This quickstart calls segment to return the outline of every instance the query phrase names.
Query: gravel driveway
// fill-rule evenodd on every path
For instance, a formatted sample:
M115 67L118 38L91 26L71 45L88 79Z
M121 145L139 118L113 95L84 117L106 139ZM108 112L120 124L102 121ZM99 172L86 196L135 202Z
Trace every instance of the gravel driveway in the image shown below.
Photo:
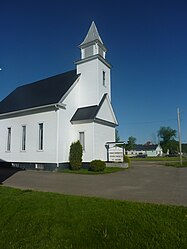
M34 171L28 170L15 172L2 182L4 186L14 187L24 189L32 189L41 191L54 192L66 194L86 196L94 196L114 199L138 201L144 202L181 205L187 206L187 168L175 168L162 166L156 163L133 162L132 166L127 170L115 173L102 175L84 175L60 173L56 172ZM2 168L0 168L0 175L2 175Z

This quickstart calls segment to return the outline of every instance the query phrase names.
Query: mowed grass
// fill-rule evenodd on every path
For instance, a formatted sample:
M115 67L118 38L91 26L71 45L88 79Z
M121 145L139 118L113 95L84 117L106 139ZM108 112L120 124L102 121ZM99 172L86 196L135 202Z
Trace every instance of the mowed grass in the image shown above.
M131 160L134 161L180 161L180 158L178 157L153 157L139 158L132 157ZM183 159L187 161L187 159L185 158Z
M28 190L23 191L0 186L0 248L5 249L13 248L26 249L34 248L41 249L49 248L52 249L60 249L74 248L79 249L100 248L115 249L120 248L124 249L133 248L137 249L166 248L187 248L187 207L169 206L118 201L95 198L68 196L51 193L36 192Z
M187 161L183 161L182 164L182 166L180 162L168 162L163 165L167 166L178 167L187 167Z

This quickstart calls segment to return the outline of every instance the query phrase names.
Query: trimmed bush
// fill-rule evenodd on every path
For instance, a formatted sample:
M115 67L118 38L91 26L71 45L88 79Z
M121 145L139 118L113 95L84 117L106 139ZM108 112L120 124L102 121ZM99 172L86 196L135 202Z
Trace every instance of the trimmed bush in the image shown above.
M129 167L131 163L131 162L130 158L128 156L124 155L124 163L128 163Z
M104 161L98 160L94 160L90 162L90 170L95 172L104 171L104 170L106 167L106 163Z
M75 170L79 170L81 168L82 164L82 156L83 152L82 145L81 146L80 141L76 141L78 142L73 142L70 147L69 161L70 163L70 169Z

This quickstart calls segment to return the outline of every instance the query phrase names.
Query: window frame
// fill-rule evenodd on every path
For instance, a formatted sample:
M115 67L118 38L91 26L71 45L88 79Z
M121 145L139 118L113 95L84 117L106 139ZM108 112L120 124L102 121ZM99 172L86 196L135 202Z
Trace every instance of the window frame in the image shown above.
M43 151L44 149L44 122L38 122L38 151ZM42 128L41 130L41 126L42 124Z
M24 151L22 152L26 151L26 143L27 137L26 139L27 133L27 126L26 125L22 125L22 130L21 145L21 151Z
M106 87L106 71L102 70L102 82L104 87Z
M82 146L83 151L85 152L85 131L79 131L79 139L80 143ZM81 136L83 133L83 140L82 142Z
M7 127L7 139L6 148L6 152L11 152L11 147L12 133L12 127Z

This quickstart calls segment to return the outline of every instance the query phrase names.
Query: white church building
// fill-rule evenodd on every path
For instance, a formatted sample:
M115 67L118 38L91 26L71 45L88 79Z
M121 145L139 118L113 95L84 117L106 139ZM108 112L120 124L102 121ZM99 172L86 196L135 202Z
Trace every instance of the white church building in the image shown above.
M99 34L94 22L92 22L91 26L84 40L79 46L81 53L81 59L75 62L76 69L35 82L18 87L4 99L0 103L0 161L10 162L14 165L29 168L53 169L69 162L69 151L71 143L80 140L83 147L83 162L89 162L95 159L107 160L106 142L115 142L115 128L118 124L114 111L111 104L111 76L110 74L111 66L106 59L106 54L107 50Z

